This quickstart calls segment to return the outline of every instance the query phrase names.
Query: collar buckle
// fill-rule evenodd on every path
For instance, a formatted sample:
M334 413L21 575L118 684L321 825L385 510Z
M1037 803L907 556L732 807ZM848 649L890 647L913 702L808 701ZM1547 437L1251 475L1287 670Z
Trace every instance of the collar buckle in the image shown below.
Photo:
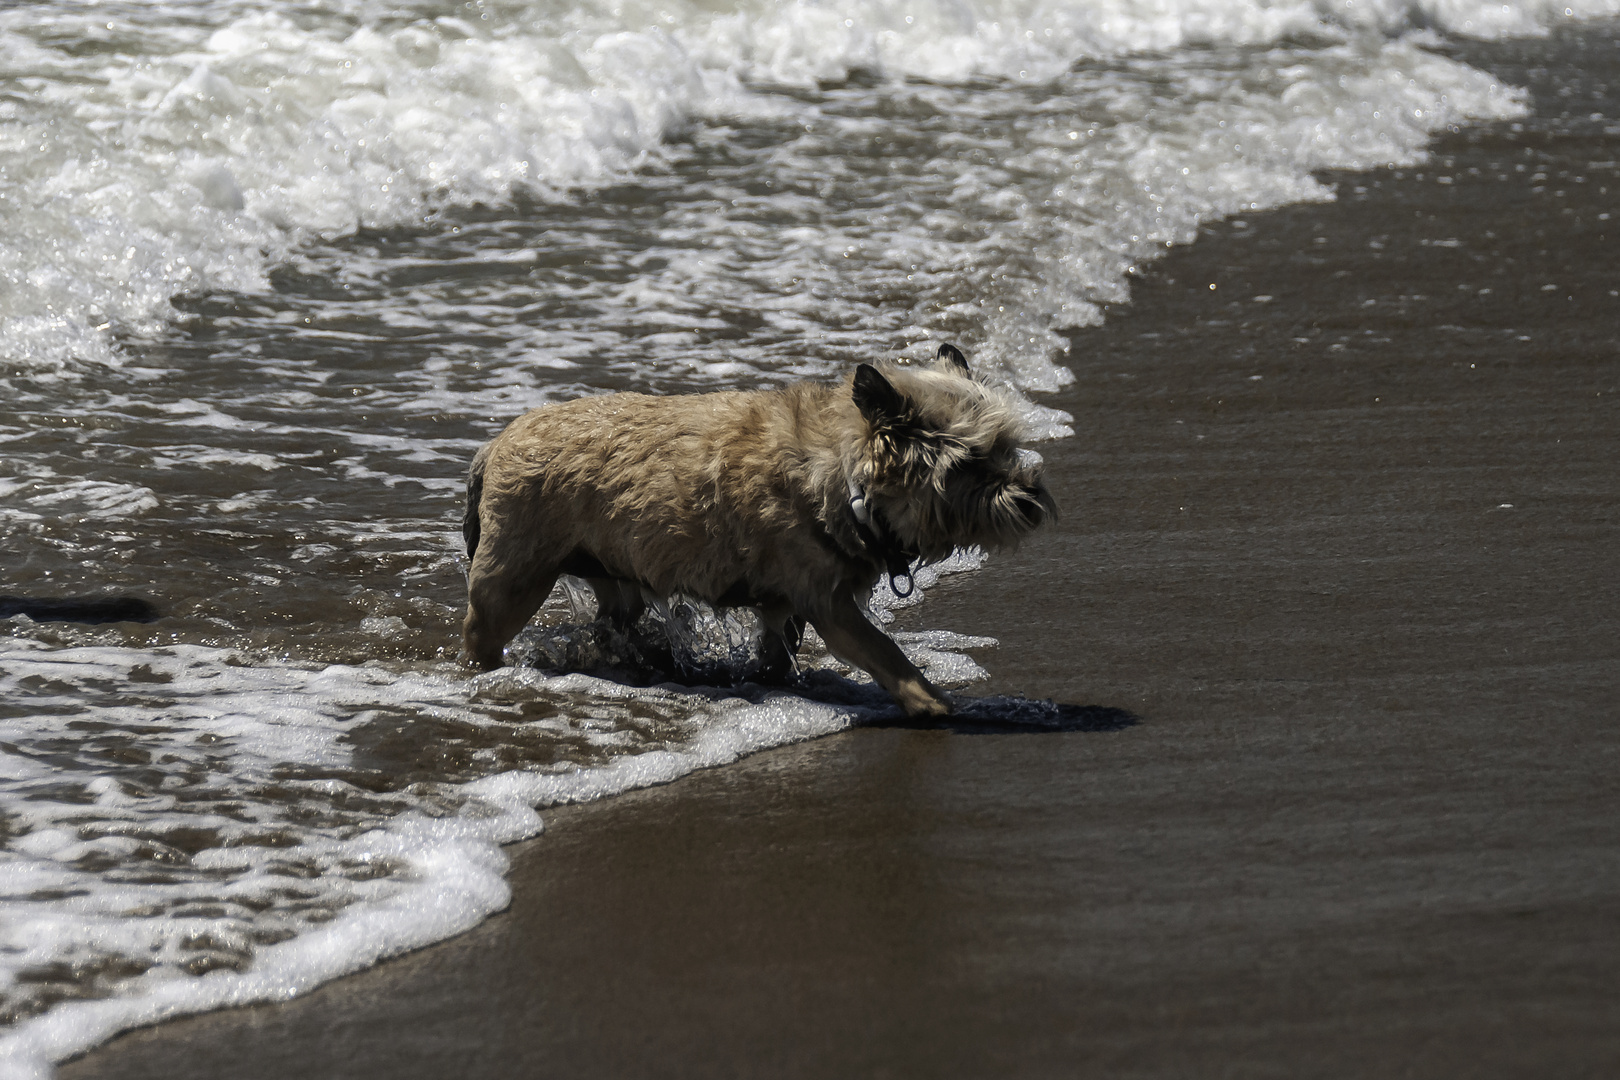
M910 568L913 556L902 548L897 539L872 512L865 490L851 477L848 481L850 511L855 521L857 534L870 553L882 563L888 576L890 588L899 599L909 598L915 591L915 583ZM906 583L903 592L900 584L902 580Z

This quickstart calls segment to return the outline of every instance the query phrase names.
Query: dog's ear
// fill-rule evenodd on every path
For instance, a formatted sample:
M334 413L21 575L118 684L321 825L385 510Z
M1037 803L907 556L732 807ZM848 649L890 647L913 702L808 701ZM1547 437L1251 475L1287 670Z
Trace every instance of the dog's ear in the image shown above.
M892 427L905 421L910 412L907 400L876 368L864 363L858 366L854 379L852 396L857 408L874 428Z
M953 369L959 374L965 377L970 377L971 373L964 354L955 346L949 343L943 343L939 348L934 366L949 370Z

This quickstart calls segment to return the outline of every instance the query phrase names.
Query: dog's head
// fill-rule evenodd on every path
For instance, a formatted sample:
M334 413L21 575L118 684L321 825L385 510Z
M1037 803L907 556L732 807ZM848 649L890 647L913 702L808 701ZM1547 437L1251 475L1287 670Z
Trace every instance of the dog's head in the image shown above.
M853 377L850 394L867 427L855 479L864 489L868 505L907 548L929 562L946 557L957 546L977 545L991 550L1012 545L1056 513L1055 503L1041 480L1040 456L1017 446L1024 429L1008 397L973 380L961 351L942 344L937 361L924 368L876 368L862 363Z

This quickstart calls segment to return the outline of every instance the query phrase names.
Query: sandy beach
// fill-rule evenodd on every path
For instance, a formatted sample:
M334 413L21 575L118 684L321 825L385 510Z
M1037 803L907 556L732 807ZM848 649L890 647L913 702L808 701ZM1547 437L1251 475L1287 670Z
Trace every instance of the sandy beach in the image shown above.
M943 583L902 621L1000 639L977 657L994 675L972 694L1009 693L1129 711L1139 722L1118 730L1032 734L973 727L859 729L595 804L546 812L546 833L511 850L512 907L463 936L278 1004L197 1017L128 1034L61 1068L62 1078L789 1077L1602 1077L1620 1072L1620 576L1620 264L1613 214L1620 205L1620 29L1469 48L1464 59L1532 92L1535 117L1443 135L1419 168L1328 176L1340 198L1226 221L1145 271L1105 325L1072 334L1073 385L1046 401L1075 415L1075 437L1042 445L1063 522L1019 552Z

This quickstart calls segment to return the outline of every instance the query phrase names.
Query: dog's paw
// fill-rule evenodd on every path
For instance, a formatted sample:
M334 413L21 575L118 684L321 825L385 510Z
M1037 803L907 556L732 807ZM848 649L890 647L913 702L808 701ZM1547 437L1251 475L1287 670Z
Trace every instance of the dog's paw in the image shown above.
M950 703L936 690L925 683L917 682L906 682L897 688L893 695L903 710L907 718L911 719L948 716L952 711Z

